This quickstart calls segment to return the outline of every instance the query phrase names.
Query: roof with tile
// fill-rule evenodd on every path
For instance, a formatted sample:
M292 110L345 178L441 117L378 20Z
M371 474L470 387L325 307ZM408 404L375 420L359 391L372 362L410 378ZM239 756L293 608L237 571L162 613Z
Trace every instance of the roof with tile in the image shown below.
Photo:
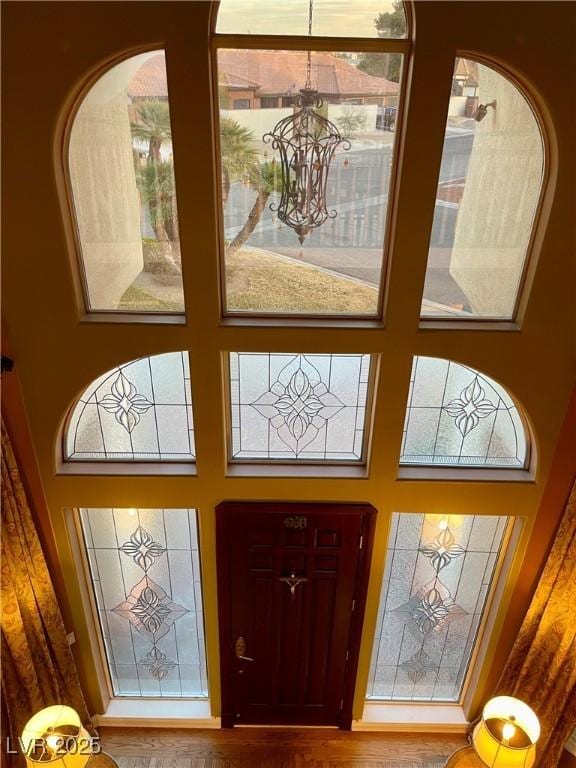
M307 56L305 52L284 52L280 55L274 51L232 50L220 50L218 55L219 69L219 84L233 88L254 89L258 96L297 94L304 85L306 78L306 66ZM325 96L376 96L397 94L399 89L398 83L364 73L351 64L328 53L314 53L312 57L311 77L313 87ZM128 93L131 98L167 98L167 86L164 56L160 54L149 58L135 75L129 86Z

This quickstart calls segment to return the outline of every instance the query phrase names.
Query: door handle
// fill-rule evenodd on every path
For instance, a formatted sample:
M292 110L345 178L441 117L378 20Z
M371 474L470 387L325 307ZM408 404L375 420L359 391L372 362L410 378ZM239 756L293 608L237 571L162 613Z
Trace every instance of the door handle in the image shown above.
M245 655L246 648L246 644L245 639L241 636L239 636L236 641L235 646L235 655L238 660L249 662L253 662L254 659Z

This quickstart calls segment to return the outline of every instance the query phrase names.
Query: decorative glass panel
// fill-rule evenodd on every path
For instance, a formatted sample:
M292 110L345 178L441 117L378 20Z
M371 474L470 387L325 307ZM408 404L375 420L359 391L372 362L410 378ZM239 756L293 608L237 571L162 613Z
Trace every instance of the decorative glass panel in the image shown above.
M193 460L195 455L188 352L174 352L139 359L113 369L97 379L84 391L72 410L65 437L65 459L75 461L166 461Z
M423 317L482 318L513 318L543 179L544 154L542 137L537 120L526 98L510 80L490 67L468 59L456 59L428 260L422 307Z
M217 51L226 294L226 311L237 313L376 316L379 312L388 200L393 161L402 58L401 54L312 52L308 70L308 51L287 51L221 49ZM307 98L315 106L303 108Z
M129 58L106 71L87 92L74 118L69 141L69 162L70 178L89 310L182 312L184 308L171 130L164 51L152 51Z
M400 460L400 464L462 465L500 467L524 467L527 461L527 442L524 428L516 406L505 390L492 379L469 367L443 359L423 357L414 357Z
M370 374L370 355L230 353L231 443L231 457L236 459L361 462L365 457L367 403Z
M402 1L395 0L314 0L313 35L330 37L402 38L406 36L406 20ZM284 35L308 35L308 22L309 0L221 0L218 13L216 31L223 34Z
M207 685L201 579L196 514L194 509L91 509L80 509L80 517L89 564L90 575L114 696L207 697Z
M396 514L392 517L368 687L368 699L424 701L458 701L490 591L506 528L507 517L488 516Z

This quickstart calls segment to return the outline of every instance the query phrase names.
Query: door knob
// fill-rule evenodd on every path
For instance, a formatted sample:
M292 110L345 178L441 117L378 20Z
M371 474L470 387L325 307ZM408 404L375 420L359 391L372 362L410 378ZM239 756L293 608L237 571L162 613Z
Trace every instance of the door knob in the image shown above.
M235 655L237 659L248 662L253 662L254 659L245 655L246 648L246 644L245 639L241 636L239 636L236 641L235 646Z

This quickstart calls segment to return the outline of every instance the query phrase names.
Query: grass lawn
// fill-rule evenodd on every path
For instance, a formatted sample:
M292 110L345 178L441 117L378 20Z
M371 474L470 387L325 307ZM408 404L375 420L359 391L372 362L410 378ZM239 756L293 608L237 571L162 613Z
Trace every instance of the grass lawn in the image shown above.
M373 315L377 312L378 293L376 289L347 279L329 274L313 267L270 254L256 251L244 250L227 260L226 268L228 309L241 311L362 314ZM158 298L140 287L132 286L123 294L118 310L170 312L183 310L179 302Z
M334 276L312 267L269 254L245 250L228 259L226 267L227 277L227 309L278 312L376 314L378 298L377 289L343 278Z

